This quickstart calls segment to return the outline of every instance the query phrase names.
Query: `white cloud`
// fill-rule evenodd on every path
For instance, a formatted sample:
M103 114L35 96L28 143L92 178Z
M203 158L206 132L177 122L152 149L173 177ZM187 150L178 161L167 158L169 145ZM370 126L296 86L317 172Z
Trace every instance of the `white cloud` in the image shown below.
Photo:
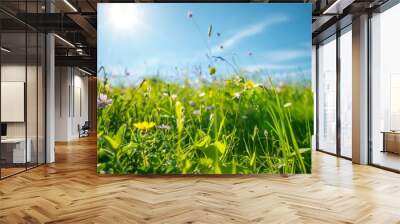
M279 62L287 61L309 57L311 55L311 51L310 50L298 49L292 49L290 50L280 50L268 52L267 51L264 55L267 60Z
M219 50L221 45L226 49L231 47L233 46L244 39L258 34L262 32L269 26L275 25L275 24L287 21L288 17L282 15L280 16L276 16L255 24L253 24L242 29L235 33L235 34L224 41L220 45L216 46L214 46L210 51L215 52Z
M150 58L144 61L144 64L147 66L152 66L159 65L161 61L162 60L158 57L154 57Z
M298 68L300 66L293 64L288 64L290 65L284 64L265 63L263 64L256 64L244 66L243 69L248 72L254 72L264 70L290 70Z

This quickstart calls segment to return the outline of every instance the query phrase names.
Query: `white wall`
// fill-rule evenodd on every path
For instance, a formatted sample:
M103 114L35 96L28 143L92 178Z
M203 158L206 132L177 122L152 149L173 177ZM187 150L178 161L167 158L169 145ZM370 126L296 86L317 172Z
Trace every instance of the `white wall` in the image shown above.
M70 67L56 67L56 76L55 107L55 124L56 128L55 137L55 141L68 141L79 138L78 125L83 125L88 119L88 78L81 72L78 69Z
M25 82L26 68L29 75L28 78L28 82L29 86L35 86L35 88L27 88L27 107L32 107L36 108L36 84L36 80L32 80L30 77L31 74L36 74L36 66L29 66L25 67L25 65L11 64L6 64L1 66L1 81L5 82L16 81L21 82ZM9 137L25 137L25 122L7 122L7 133ZM33 127L36 131L36 121L37 117L36 113L28 113L27 114L28 123L34 121L34 124L28 124L28 128ZM3 110L7 110L7 108L0 108ZM28 112L32 112L29 109ZM36 109L34 111L36 112Z
M69 107L68 102L69 98L68 94L68 90L70 82L70 77L68 76L69 68L65 67L56 67L55 70L55 114L54 112L55 118L55 141L64 141L68 140L68 131L69 133L68 118L69 114L68 109Z

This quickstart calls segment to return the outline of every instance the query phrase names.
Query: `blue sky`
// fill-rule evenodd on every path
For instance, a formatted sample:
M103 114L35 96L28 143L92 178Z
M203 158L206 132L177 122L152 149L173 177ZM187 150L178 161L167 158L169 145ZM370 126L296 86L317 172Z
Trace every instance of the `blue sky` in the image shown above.
M205 55L220 56L235 64L247 73L260 76L272 75L296 79L311 78L311 4L260 4L256 3L230 4L207 4L203 3L169 4L106 3L98 5L98 67L102 66L117 79L124 83L128 82L137 83L142 79L156 74L169 81L178 81L196 78L201 69L203 75L208 73L207 68L211 65L217 68L217 77L224 77L234 73L233 67L224 62L211 60ZM207 33L211 24L212 30L210 38ZM192 12L192 17L188 18L188 12ZM130 75L125 77L127 71Z

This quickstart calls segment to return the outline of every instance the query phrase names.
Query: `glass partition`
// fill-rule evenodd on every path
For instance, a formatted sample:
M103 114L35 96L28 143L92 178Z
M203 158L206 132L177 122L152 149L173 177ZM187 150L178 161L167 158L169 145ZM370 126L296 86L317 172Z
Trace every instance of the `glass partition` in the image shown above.
M38 62L37 69L38 67L37 84L37 104L38 102L37 109L37 142L38 152L37 161L39 165L44 164L46 160L45 141L45 101L46 97L45 95L46 91L45 90L46 86L45 81L46 81L45 76L46 54L45 49L46 41L44 33L38 33Z
M333 36L319 45L318 50L318 113L318 149L324 151L331 153L336 153L336 91L336 79L337 75L336 70L336 36Z
M26 142L26 112L25 108L26 90L26 81L27 69L26 62L27 58L26 37L26 32L3 33L1 35L2 54L1 59L1 104L0 108L1 114L1 126L2 132L0 148L1 148L1 154L2 168L1 173L3 178L25 170L27 162L31 162L31 152Z
M11 16L0 12L0 45L1 49L0 66L0 96L0 112L1 133L0 156L0 178L2 179L15 174L45 163L45 83L45 66L46 54L45 50L46 40L44 34L32 27L17 20ZM43 9L44 1L18 2L17 13L43 13ZM9 3L1 2L0 7L3 6L16 6Z
M38 113L37 101L38 95L37 81L38 79L38 47L37 49L38 41L38 36L36 32L28 32L27 35L27 96L26 100L27 108L26 106L27 116L27 150L31 151L30 156L30 160L27 164L27 168L33 167L37 165L38 155L38 142L37 135L38 119L37 121Z
M399 61L400 43L400 32L398 32L398 21L400 21L400 3L384 12L373 16L371 20L372 59L371 86L371 112L370 116L371 122L371 133L372 147L371 162L376 165L400 171L400 102L399 98L400 94L400 65Z

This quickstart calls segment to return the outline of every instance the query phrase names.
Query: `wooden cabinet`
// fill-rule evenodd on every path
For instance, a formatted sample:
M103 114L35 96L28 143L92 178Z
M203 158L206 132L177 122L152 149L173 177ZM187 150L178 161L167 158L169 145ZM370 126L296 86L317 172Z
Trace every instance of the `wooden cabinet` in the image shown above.
M382 132L383 134L383 152L390 152L400 154L400 132Z

